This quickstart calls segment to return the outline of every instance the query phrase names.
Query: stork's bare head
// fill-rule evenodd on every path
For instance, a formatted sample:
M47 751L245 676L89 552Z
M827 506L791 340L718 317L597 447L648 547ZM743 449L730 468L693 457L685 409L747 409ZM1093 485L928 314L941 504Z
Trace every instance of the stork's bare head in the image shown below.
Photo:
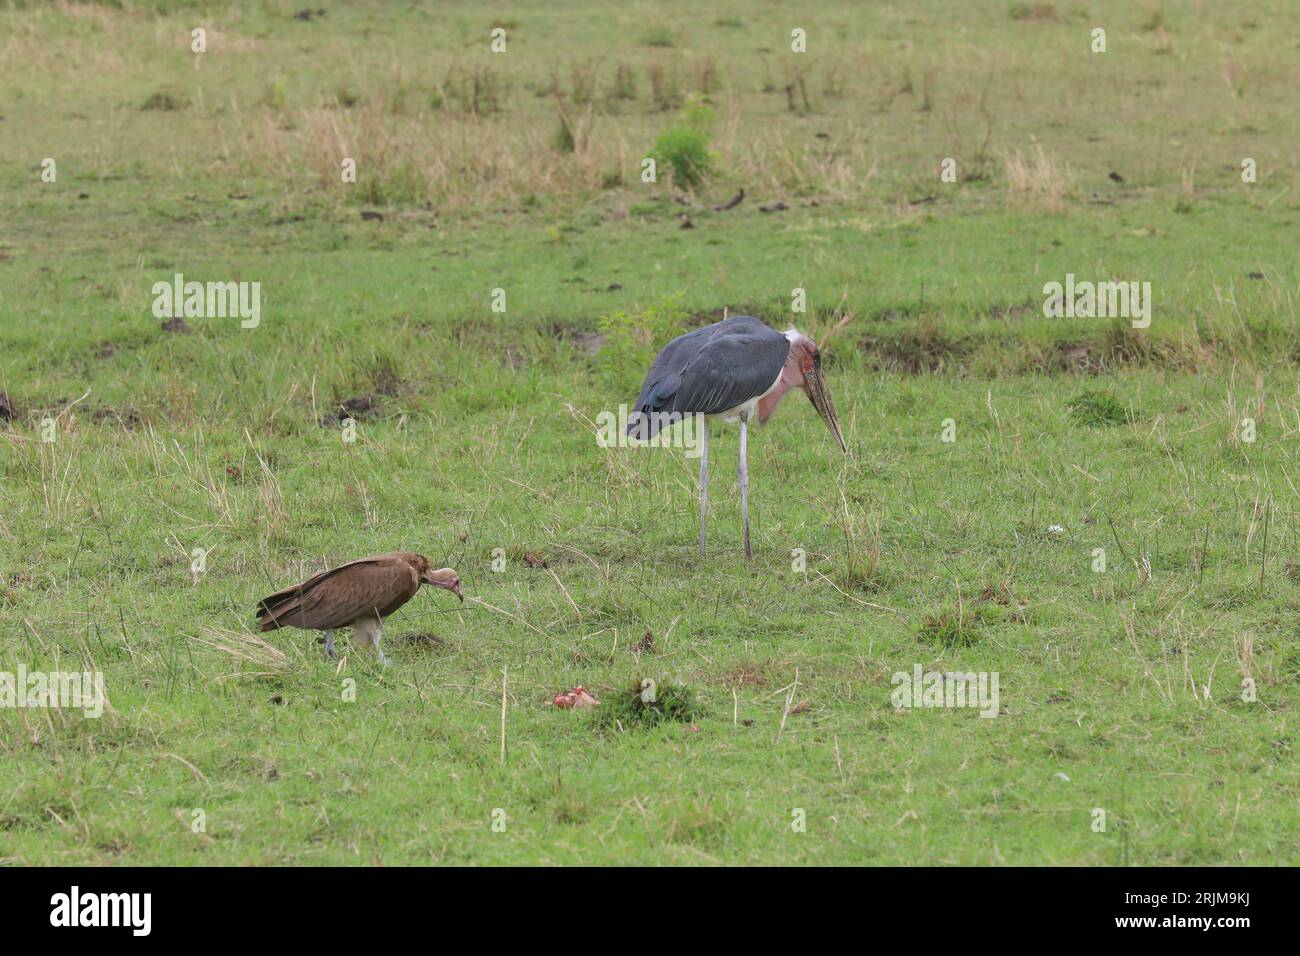
M464 600L460 578L455 570L448 568L433 570L426 568L421 575L422 583L445 589L452 592L463 602Z
M803 333L792 330L786 334L791 339L791 350L795 355L803 380L800 385L836 439L842 451L847 455L847 449L832 398L821 368L821 355L815 343Z

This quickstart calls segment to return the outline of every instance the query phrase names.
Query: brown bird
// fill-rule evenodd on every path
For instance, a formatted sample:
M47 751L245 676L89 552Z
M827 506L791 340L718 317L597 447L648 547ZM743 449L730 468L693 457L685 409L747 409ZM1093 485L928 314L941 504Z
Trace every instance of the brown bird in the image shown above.
M460 579L451 568L433 569L427 558L420 554L399 552L354 560L316 575L301 584L278 591L259 602L257 613L258 630L264 632L287 626L324 631L327 655L334 656L334 630L351 626L355 644L373 644L381 662L387 663L380 646L382 620L408 602L424 583L449 590L464 602Z

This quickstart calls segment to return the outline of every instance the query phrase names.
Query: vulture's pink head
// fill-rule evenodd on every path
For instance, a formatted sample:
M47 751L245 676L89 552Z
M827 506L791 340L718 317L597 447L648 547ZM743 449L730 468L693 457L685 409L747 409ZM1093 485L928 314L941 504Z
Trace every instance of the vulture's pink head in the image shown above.
M463 602L464 599L459 576L453 569L447 568L432 570L426 567L421 574L421 582L430 585L442 588L452 592Z

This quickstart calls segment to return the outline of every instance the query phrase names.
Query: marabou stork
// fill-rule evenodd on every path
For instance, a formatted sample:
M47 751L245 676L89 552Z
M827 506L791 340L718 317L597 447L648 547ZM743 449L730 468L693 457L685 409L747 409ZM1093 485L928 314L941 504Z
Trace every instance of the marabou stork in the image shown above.
M258 630L264 632L287 626L324 631L326 654L334 656L334 630L351 626L355 644L373 644L380 661L386 663L380 644L382 620L409 601L423 584L445 588L464 601L459 575L451 568L433 569L427 558L420 554L399 552L354 560L311 577L306 582L278 591L259 602L257 612Z
M745 557L752 558L749 530L747 461L747 426L752 417L765 424L786 392L798 387L805 392L846 455L847 448L821 368L821 358L815 342L794 328L780 333L752 316L734 316L675 338L659 353L642 387L636 408L629 417L627 434L647 441L663 428L691 414L701 415L702 446L700 458L700 555L704 555L708 476L708 421L713 417L740 424L738 469Z

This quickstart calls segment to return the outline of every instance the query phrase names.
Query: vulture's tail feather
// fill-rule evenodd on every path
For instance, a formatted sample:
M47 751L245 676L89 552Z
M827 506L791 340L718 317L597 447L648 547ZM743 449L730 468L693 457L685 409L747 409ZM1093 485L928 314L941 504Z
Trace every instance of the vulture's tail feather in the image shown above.
M294 616L301 614L301 602L298 594L274 595L260 601L256 613L259 632L264 632L274 630L284 626L292 625Z

